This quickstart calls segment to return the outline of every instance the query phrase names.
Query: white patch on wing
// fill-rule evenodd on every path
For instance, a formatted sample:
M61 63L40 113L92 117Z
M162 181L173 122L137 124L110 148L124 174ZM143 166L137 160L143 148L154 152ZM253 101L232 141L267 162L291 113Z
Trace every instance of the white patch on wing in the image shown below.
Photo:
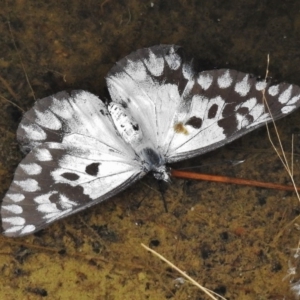
M281 109L281 111L284 115L285 114L289 113L296 108L296 106L294 105L290 105L292 106L286 106Z
M25 196L22 194L6 194L6 198L7 197L13 201L14 202L20 202L25 199Z
M242 81L236 83L234 89L240 96L245 96L249 93L250 89L250 85L248 81L249 79L249 75L245 75L245 76Z
M265 110L264 105L260 104L256 104L253 108L249 113L249 114L253 116L254 122L261 116L265 113Z
M15 214L21 214L23 211L22 207L18 205L12 204L10 205L3 205L2 208L6 210Z
M269 87L268 92L271 96L276 96L278 94L279 90L279 85L276 85Z
M4 231L4 233L14 233L19 231L23 229L25 227L22 225L18 226L14 226L9 228Z
M37 175L41 173L42 169L43 168L39 165L35 163L25 164L20 163L22 164L18 165L29 175Z
M290 85L285 91L281 93L278 99L280 103L285 104L289 101L292 93L292 85Z
M25 219L21 217L9 217L5 218L2 218L2 221L5 222L9 223L14 226L23 226L25 223Z
M170 50L169 54L166 55L165 58L168 65L172 70L176 70L180 67L181 63L181 58L175 51L173 47Z
M61 212L57 207L55 203L49 203L45 204L40 204L37 206L37 210L40 212L45 213L57 213Z
M255 87L257 91L261 91L265 89L267 85L267 83L264 79L263 81L260 81L255 84Z
M41 149L36 149L35 154L36 159L40 161L51 161L53 159L51 154L48 149L39 148Z
M61 129L62 124L61 123L59 120L51 111L47 110L43 112L40 111L36 109L34 109L35 113L37 117L35 122L40 125L46 128L48 128L52 130L57 130Z
M147 75L146 69L143 63L141 62L134 62L129 60L128 59L127 64L125 67L125 71L131 78L136 79L140 81L145 80L145 79Z
M41 190L40 189L39 185L37 181L33 179L25 179L27 180L14 181L15 184L21 187L24 191L29 192L35 192L39 190Z
M224 74L219 77L218 77L217 81L218 85L221 89L227 88L232 84L233 80L230 75L230 73L228 69Z
M144 59L144 62L151 74L157 77L162 75L164 68L164 59L161 57L157 57L150 49L149 52L149 57L148 59Z
M213 81L213 77L211 75L207 74L204 75L200 73L200 74L197 80L198 84L203 88L201 89L207 90L211 85Z
M37 125L36 124L26 125L21 124L20 126L26 133L26 137L35 141L41 141L45 140L47 136L44 130L42 129Z
M293 97L288 101L287 105L291 105L295 104L299 101L300 97L300 95L298 95Z
M25 225L21 231L21 234L27 234L34 231L36 228L34 225L26 225L26 227Z

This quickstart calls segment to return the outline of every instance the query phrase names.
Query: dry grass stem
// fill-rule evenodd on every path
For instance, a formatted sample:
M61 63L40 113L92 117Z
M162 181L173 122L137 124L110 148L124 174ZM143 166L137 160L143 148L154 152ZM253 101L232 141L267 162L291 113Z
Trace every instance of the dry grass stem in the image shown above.
M35 94L33 89L30 83L25 67L23 63L23 61L18 48L17 48L11 27L9 18L7 21L8 25L12 40L14 47L18 55L23 71L25 75L26 80L31 91L32 95L34 99L35 101L36 99Z
M276 146L271 136L268 124L266 122L266 126L269 140L272 146L287 172L290 178L295 190L295 192L300 203L300 198L299 193L298 193L296 184L293 177L293 150L292 153L291 163L289 163L289 162L285 154L285 153L277 127L276 125L265 96L265 88L262 93L263 95L263 100L266 107L271 117L272 121L275 130L277 141L279 146L279 150ZM269 65L270 59L268 53L267 60L267 67L266 72L265 79L266 81L268 76L269 70ZM293 137L292 139L292 151L293 149Z
M145 248L145 249L149 251L153 254L158 257L163 261L165 262L174 269L178 272L189 281L194 285L196 286L212 299L216 300L221 299L225 300L227 299L218 294L202 286L192 278L189 276L184 272L160 254L148 247L142 243L141 242L141 246ZM218 298L214 297L217 296Z
M24 113L26 112L19 106L15 103L9 100L1 95L0 94L0 99L2 99L4 101L8 102L19 109L20 110Z

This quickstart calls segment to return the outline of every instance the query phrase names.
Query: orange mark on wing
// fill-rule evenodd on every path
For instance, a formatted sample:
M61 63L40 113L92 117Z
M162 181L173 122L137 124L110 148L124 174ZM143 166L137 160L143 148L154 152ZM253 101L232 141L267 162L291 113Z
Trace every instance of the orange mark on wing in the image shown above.
M174 131L177 133L181 133L187 135L188 135L189 132L188 131L182 122L178 122L180 123L176 123L174 126Z

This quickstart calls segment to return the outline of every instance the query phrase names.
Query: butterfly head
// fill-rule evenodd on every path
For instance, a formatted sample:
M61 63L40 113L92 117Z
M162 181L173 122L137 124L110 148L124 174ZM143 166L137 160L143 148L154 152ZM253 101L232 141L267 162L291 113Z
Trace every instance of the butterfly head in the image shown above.
M156 168L151 172L153 172L153 176L158 180L162 180L166 182L171 182L170 176L170 172L169 168L164 165L162 165L157 168Z

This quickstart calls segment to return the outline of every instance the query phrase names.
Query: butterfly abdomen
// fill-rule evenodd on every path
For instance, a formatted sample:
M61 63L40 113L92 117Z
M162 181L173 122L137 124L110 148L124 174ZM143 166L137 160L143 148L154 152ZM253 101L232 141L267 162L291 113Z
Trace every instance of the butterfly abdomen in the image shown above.
M124 107L119 104L112 102L108 105L108 110L113 120L115 126L117 130L123 139L123 140L129 144L134 148L141 144L141 142L143 138L143 134L138 124L133 118L127 111Z

